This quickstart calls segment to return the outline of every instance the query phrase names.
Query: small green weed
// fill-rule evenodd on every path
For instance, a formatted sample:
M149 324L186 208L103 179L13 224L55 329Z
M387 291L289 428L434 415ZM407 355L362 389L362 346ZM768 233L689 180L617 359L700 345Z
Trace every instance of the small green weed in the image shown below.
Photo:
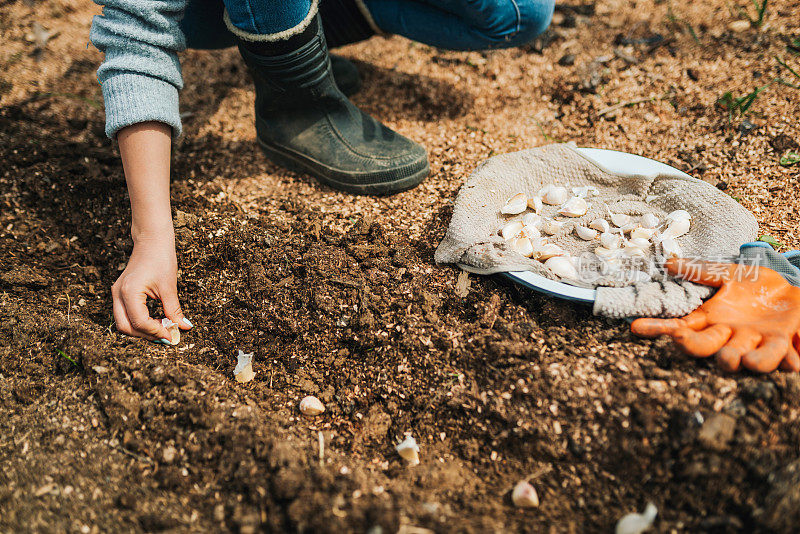
M756 100L761 92L767 89L771 83L757 88L748 94L740 97L735 97L731 91L727 91L717 99L717 104L728 110L729 116L729 121L732 121L735 116L743 116L750 108Z
M800 162L800 152L789 150L780 158L779 163L782 166L786 166L786 167L794 165Z

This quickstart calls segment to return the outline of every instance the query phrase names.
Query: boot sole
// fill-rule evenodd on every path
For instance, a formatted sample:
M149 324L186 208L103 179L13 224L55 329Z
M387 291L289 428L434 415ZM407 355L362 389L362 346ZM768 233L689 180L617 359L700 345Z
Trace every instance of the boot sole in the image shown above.
M424 168L423 168L409 176L396 180L369 184L357 184L339 181L331 176L342 172L317 162L312 162L302 158L296 154L281 147L265 143L261 139L257 139L258 145L268 158L277 164L294 172L311 175L322 183L332 188L354 194L382 196L394 194L413 188L421 183L430 172L429 164L426 160Z

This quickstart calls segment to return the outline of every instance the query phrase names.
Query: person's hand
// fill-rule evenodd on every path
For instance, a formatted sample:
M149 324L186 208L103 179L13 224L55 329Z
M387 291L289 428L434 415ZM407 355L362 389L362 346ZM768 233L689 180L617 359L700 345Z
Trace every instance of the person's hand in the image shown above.
M766 267L702 262L684 259L669 259L666 265L670 273L691 281L719 288L716 293L696 310L683 318L673 319L640 318L634 321L631 327L632 332L643 337L655 337L666 333L691 356L703 358L715 355L720 367L729 372L737 371L742 367L758 372L771 372L779 367L785 370L800 371L800 288L791 285L777 272Z
M125 334L167 344L173 341L169 331L157 320L150 317L146 303L148 297L161 301L165 316L184 330L190 329L192 325L182 312L177 293L177 264L172 227L155 238L141 238L135 241L133 251L126 267L112 288L114 316L118 330Z

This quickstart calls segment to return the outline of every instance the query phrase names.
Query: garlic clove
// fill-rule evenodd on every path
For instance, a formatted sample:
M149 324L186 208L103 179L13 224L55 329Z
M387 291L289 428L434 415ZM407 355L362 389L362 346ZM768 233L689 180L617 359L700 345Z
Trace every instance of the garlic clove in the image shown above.
M641 248L633 246L628 242L622 250L624 254L629 257L635 257L642 258L646 257L646 252Z
M604 219L599 218L594 220L589 224L589 228L597 230L599 232L607 232L610 230L610 226L608 222Z
M561 231L566 223L560 221L556 221L551 219L545 219L542 224L541 228L543 232L549 235L554 235Z
M618 228L624 234L630 233L631 232L636 229L639 225L633 222L624 225Z
M602 246L608 249L616 249L620 247L622 242L622 236L614 234L610 232L604 232L600 234L600 239Z
M527 204L528 208L532 209L538 216L541 212L543 207L543 203L541 197L535 196L528 199Z
M656 232L655 228L638 227L634 229L631 233L631 238L634 239L647 239L647 240L651 239Z
M564 203L568 200L569 196L568 192L565 187L559 186L554 186L544 194L542 198L543 202L550 205L560 205Z
M557 187L553 184L546 184L538 191L536 196L542 198L554 188Z
M512 239L518 236L522 231L524 227L521 221L512 221L503 226L500 232L503 238L507 241Z
M574 280L578 278L578 273L570 257L563 255L549 257L543 264L561 279L570 279Z
M520 192L510 198L500 210L502 214L513 215L526 211L528 199L525 193Z
M167 318L163 318L161 321L162 326L168 330L170 334L171 338L171 345L176 345L180 343L181 333L178 325Z
M623 227L631 223L632 219L630 215L619 213L611 213L610 217L612 224L617 227Z
M643 514L631 513L624 516L618 521L615 527L615 534L641 534L650 528L654 522L657 512L656 506L652 503L648 503Z
M666 217L666 222L670 223L676 220L683 220L681 219L690 220L693 219L691 215L687 210L678 209L680 210L675 210L669 213Z
M519 236L525 237L529 239L537 238L541 236L541 234L538 228L534 226L527 226L526 224L523 228Z
M537 249L536 260L544 261L553 257L558 256L564 255L565 251L557 245L548 243L544 245Z
M602 246L598 247L594 250L595 255L602 259L607 260L614 258L618 254L618 250L610 249Z
M583 240L589 241L596 238L599 232L595 229L582 226L575 226L575 232L578 237Z
M646 251L651 247L651 243L648 239L633 237L628 241L629 245Z
M560 214L569 217L581 217L586 214L588 207L586 200L580 197L571 197L559 211Z
M542 217L534 213L529 213L524 214L522 218L523 225L528 226L533 226L538 228L542 222Z
M663 233L663 236L667 238L676 238L680 237L684 235L689 231L691 224L690 219L674 219Z
M400 443L396 445L396 449L399 455L408 462L409 466L415 466L419 464L419 447L413 437L409 435Z
M657 227L660 221L655 215L651 213L647 213L642 216L640 221L642 228L653 229Z
M237 357L237 364L233 372L236 381L240 383L244 383L248 382L254 378L254 373L252 366L253 353L245 353L239 349Z
M680 257L682 253L681 249L677 242L674 238L668 237L664 237L660 242L661 247L663 252L663 255L668 258L673 257Z
M323 404L317 397L311 396L306 396L300 401L299 405L299 409L301 413L305 416L311 417L316 416L324 412L325 408Z
M533 245L528 237L521 237L512 241L512 247L514 251L523 256L527 257L531 257L533 254Z
M591 185L575 187L571 188L573 195L579 197L586 198L590 196L595 196L599 195L599 191L596 187Z
M516 484L512 492L511 498L514 505L518 507L529 508L534 508L539 506L539 502L538 495L534 487L528 482L523 480Z
M543 237L540 237L531 239L531 243L533 248L533 256L536 258L544 246L548 244L547 238Z

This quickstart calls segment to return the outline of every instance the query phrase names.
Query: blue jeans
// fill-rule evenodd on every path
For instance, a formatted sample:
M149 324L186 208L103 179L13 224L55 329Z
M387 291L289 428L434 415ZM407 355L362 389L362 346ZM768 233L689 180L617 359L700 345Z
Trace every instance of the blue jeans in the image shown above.
M422 43L450 50L474 50L515 47L526 44L546 29L550 22L554 7L554 0L364 0L377 25L385 32L397 34ZM235 44L232 35L225 26L222 19L223 9L227 8L232 24L249 33L276 33L296 26L307 14L311 4L311 0L223 0L189 0L185 16L181 24L190 48L223 48Z

